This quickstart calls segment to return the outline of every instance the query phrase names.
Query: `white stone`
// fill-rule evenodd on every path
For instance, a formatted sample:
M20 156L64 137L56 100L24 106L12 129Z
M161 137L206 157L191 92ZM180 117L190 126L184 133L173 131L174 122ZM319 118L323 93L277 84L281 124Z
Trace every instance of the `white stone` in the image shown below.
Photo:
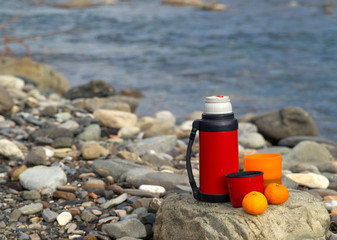
M300 185L303 185L312 188L321 188L326 189L329 185L329 179L324 176L318 174L312 173L290 173L292 174L287 174L286 176L295 181Z
M112 110L99 109L94 112L94 117L98 119L103 125L113 128L117 128L118 129L125 127L131 126L135 126L135 125L137 121L137 116L134 114L127 112Z
M238 129L238 133L239 135L247 133L256 133L257 131L257 126L251 123L241 122L239 122Z
M170 125L170 126L174 126L176 122L176 117L169 111L160 111L155 114L155 120L162 123L166 123Z
M147 191L150 192L157 194L164 194L166 191L164 187L155 185L142 185L138 188L141 190Z
M5 117L1 115L0 116L0 121L5 121Z
M0 155L2 155L8 158L13 158L17 157L18 158L22 158L23 160L24 156L23 153L21 151L17 146L17 145L10 141L6 139L1 139L0 142Z
M0 85L6 89L10 88L19 89L17 90L22 90L24 88L25 84L23 80L14 76L6 75L0 75Z
M63 212L59 214L56 219L57 219L58 224L61 226L63 226L67 224L72 220L72 216L71 213L67 212Z
M141 131L139 127L133 126L129 126L131 127L124 127L119 130L118 135L119 136L124 139L127 139L136 137L140 132Z
M331 211L333 209L337 207L337 202L336 200L333 200L329 201L324 201L324 206L325 206L327 210Z
M48 158L52 158L54 156L54 152L50 149L45 147L43 148L45 152L45 153Z
M19 175L19 179L22 186L27 189L32 190L39 190L42 188L50 188L55 190L57 186L66 184L67 180L67 178L65 174L62 169L58 167L53 167L37 166L35 167L29 168Z

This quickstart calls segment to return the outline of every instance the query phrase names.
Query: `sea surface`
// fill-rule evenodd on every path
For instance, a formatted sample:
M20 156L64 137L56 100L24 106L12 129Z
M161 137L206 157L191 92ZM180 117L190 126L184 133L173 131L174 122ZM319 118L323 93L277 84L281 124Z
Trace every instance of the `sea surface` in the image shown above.
M72 86L83 84L93 79L103 79L109 82L118 90L129 87L142 91L144 95L137 113L152 116L158 110L170 110L177 116L178 122L182 121L190 111L203 110L203 97L211 95L230 95L234 112L238 118L248 113L260 113L274 110L290 105L302 107L313 117L322 135L337 141L337 5L334 5L335 13L325 15L321 7L323 1L318 0L288 1L264 0L225 0L220 2L227 5L228 10L224 12L211 12L198 10L191 8L163 5L157 0L142 0L122 1L119 5L82 9L60 9L49 5L57 1L44 0L45 5L36 5L30 1L18 0L0 0L0 25L17 15L21 14L20 18L0 31L1 39L5 36L26 37L25 43L30 46L33 59L41 61L64 74L69 80ZM9 45L13 51L19 54L25 54L26 50L21 44L13 43Z

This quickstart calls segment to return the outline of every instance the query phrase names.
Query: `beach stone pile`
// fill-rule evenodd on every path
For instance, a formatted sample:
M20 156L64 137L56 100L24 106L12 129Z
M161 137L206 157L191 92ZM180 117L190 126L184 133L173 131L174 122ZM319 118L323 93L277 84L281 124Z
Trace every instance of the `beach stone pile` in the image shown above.
M199 203L193 200L187 176L185 158L188 139L193 120L202 117L199 111L188 114L184 121L178 123L175 116L168 110L159 111L153 116L143 116L136 113L142 94L134 89L117 90L105 81L97 80L70 89L62 96L57 89L38 87L33 80L7 75L0 75L0 239L168 239L169 234L177 239L184 239L186 233L177 229L197 229L206 236L236 236L241 232L250 236L252 230L258 240L258 230L267 236L281 237L292 239L301 236L298 231L285 230L285 219L300 220L299 211L291 209L301 208L302 217L300 221L303 231L318 236L335 237L337 221L334 217L337 213L337 184L336 143L317 135L315 124L303 109L292 107L260 115L248 115L240 119L238 135L239 141L240 168L243 169L243 159L245 155L263 152L282 153L284 168L282 182L290 189L294 189L287 203L277 206L256 218L244 213L242 209L233 209L230 204L213 204ZM192 164L194 176L198 179L199 170L198 135L192 150ZM237 224L228 232L221 228L210 229L212 225L232 226L231 215L236 215ZM259 226L256 221L267 227L270 221L278 224L279 235ZM280 123L278 118L270 118L269 114L282 115L288 124ZM283 127L282 136L277 128L272 133L274 126ZM269 132L265 133L266 122L270 124ZM242 223L250 223L248 228L243 229ZM264 121L265 117L272 120Z

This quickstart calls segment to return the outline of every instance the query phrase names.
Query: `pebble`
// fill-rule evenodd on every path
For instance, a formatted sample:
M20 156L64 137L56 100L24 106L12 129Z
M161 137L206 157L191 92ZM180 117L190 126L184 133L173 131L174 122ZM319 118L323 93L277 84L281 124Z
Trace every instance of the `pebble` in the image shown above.
M63 170L57 167L53 167L35 166L37 167L30 168L23 172L19 177L20 182L24 188L31 190L39 190L42 188L47 188L56 189L56 187L60 185L64 185L67 181L67 178Z
M36 200L41 198L41 197L38 191L34 190L29 190L31 191L23 191L22 193L22 197L27 200Z
M21 217L22 213L21 210L17 209L15 209L15 211L14 209L10 215L10 219L9 220L10 222L14 222L19 221L17 220Z
M76 197L76 195L74 193L62 191L56 191L53 193L53 197L57 198L66 199L75 199Z
M77 130L79 128L79 124L76 121L72 120L67 120L67 121L63 123L58 127L63 128L73 131Z
M165 193L166 191L164 187L153 185L142 185L138 188L141 190L147 191L150 192L157 194L161 194L160 195Z
M59 214L56 219L57 219L58 224L61 226L63 226L67 224L72 220L72 216L71 213L67 212L63 212Z
M122 194L116 198L110 200L105 203L104 203L100 206L104 209L105 209L116 206L125 201L126 201L127 197L128 197L126 193L124 193Z
M16 144L6 139L0 139L0 155L2 155L9 159L14 158L19 158L23 159L24 157L23 153L21 151Z
M146 237L146 230L144 225L137 219L131 218L133 219L129 219L116 223L111 223L103 225L102 230L110 236L110 237L115 238L119 238L127 236L130 237L138 238L142 238Z
M89 178L84 184L83 182L82 188L86 190L89 189L96 188L105 189L105 185L104 181L100 180L101 179Z
M85 141L99 141L101 137L101 129L99 125L97 124L92 124L88 126L83 130L83 132L78 135L77 139Z
M82 157L86 160L96 159L100 157L101 156L107 156L109 153L109 151L103 147L101 146L96 142L88 142L83 145L81 153Z
M43 219L47 222L51 222L55 221L56 217L57 219L58 214L56 212L52 211L49 209L44 209L42 213L42 215Z
M312 188L322 188L324 189L328 187L329 185L329 179L321 175L313 173L294 173L292 174L287 174L286 176L295 181L299 184L302 185Z
M98 109L100 110L95 110L93 114L95 118L99 119L100 122L104 125L112 128L116 128L119 129L125 127L133 126L136 124L137 120L137 116L134 114L126 112L113 110Z
M42 211L43 207L44 206L40 203L34 203L27 205L20 208L19 209L23 215L29 215L37 213L41 211Z
M91 212L88 210L84 210L81 215L81 219L86 222L92 222L97 220L98 219L97 216L96 216Z

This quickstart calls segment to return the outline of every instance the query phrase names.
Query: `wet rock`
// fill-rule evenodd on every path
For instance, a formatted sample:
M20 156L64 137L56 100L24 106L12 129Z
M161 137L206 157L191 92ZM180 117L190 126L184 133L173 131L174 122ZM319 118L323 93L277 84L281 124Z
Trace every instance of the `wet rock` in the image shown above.
M29 166L41 165L45 165L46 163L47 155L46 157L46 152L43 147L34 147L27 155L25 159L25 163Z
M153 213L148 213L144 215L140 218L140 221L144 224L149 224L153 225L155 223L156 215Z
M65 97L69 99L83 98L104 97L110 96L115 94L115 90L113 86L110 85L110 84L103 80L93 80L89 82L89 83L72 88L64 94L64 98Z
M115 128L119 129L125 127L133 126L135 125L137 121L137 117L136 115L131 113L113 110L109 110L99 109L94 112L94 117L98 119L103 125L113 128Z
M202 238L227 239L242 239L244 235L246 239L256 239L256 233L266 239L303 239L309 237L317 239L324 237L330 223L329 215L322 202L311 195L302 191L290 190L290 197L286 202L280 205L269 205L267 210L262 214L255 217L244 212L242 208L233 208L230 203L210 203L195 201L192 196L188 194L178 195L172 195L165 199L156 216L156 222L154 232L154 239L198 239ZM190 229L186 232L182 229ZM269 221L273 219L276 221Z
M283 158L282 165L283 168L286 169L298 163L309 163L317 166L323 163L331 161L332 157L329 151L323 146L317 143L308 141L304 141L296 145L296 147L292 149L292 151Z
M16 144L6 139L0 139L0 155L1 155L9 159L14 158L19 158L23 159L24 157L23 153L21 151L17 146Z
M102 156L106 157L105 156L109 155L109 151L103 147L101 146L96 142L87 142L83 145L81 153L83 158L87 160L96 159Z
M288 106L281 109L277 111L269 112L253 117L251 121L258 127L258 131L269 141L276 143L280 140L288 137L295 136L318 136L319 134L317 128L315 124L307 112L301 108L292 106Z
M42 218L43 216L44 221L48 222L52 222L55 221L58 215L56 212L52 211L49 209L44 209L42 213Z
M42 188L47 188L56 189L56 187L60 185L64 185L67 181L67 179L65 173L60 168L56 167L52 167L36 166L37 167L30 168L25 171L21 174L20 173L19 180L23 187L30 190L39 190Z
M84 210L81 215L81 219L84 221L89 223L97 220L99 218L96 216L88 210Z
M314 142L327 144L332 145L336 145L336 142L332 141L320 136L293 136L291 137L285 138L279 141L278 144L280 146L294 147L295 146L299 143L303 141L310 141Z
M12 108L14 104L13 100L12 99L8 93L4 88L0 86L0 114L4 114L10 111Z
M85 141L99 141L101 137L101 129L99 125L97 124L92 124L88 126L87 126L82 133L78 135L77 139Z
M32 191L23 191L22 193L22 197L27 200L36 200L41 198L41 197L38 191L34 190L30 190Z
M137 238L142 238L146 237L146 230L144 225L137 219L128 219L123 221L115 223L111 223L103 225L102 230L103 232L107 233L110 237L117 238L125 237L125 236Z
M156 152L168 152L172 150L174 148L177 141L177 137L173 135L169 135L165 136L160 136L146 139L136 143L131 143L126 146L126 147L130 152L134 152L140 155L142 155L146 153L146 152L150 150L154 150Z
M59 214L56 219L57 219L58 224L61 226L63 226L70 222L72 220L72 216L71 213L67 212L63 212Z
M19 209L23 215L28 215L35 214L41 211L42 211L43 207L44 206L40 203L34 203L27 205L20 208Z
M292 166L289 170L294 173L306 173L310 172L318 174L320 174L320 172L317 167L311 164L305 163L299 163L299 164Z
M324 189L328 187L329 185L329 179L321 175L313 173L294 173L292 174L286 174L286 176L297 182L299 185L303 185L312 188L322 188Z

